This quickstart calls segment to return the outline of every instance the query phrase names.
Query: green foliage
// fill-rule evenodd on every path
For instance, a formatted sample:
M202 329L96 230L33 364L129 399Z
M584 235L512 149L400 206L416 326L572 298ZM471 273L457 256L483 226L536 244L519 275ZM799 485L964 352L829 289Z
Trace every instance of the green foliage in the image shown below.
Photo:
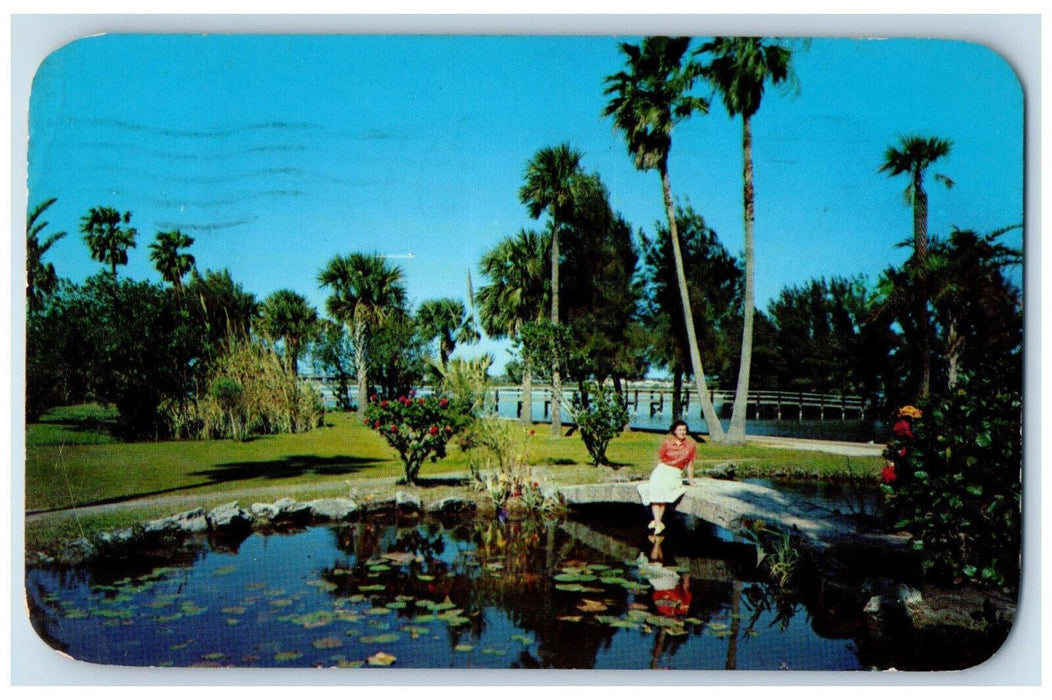
M606 453L609 442L623 432L629 421L629 416L623 397L611 387L593 383L586 386L587 395L575 394L571 406L571 413L592 460L593 465L609 465Z
M468 408L469 413L474 416L480 415L487 409L486 404L490 385L489 370L494 359L489 353L469 360L455 358L444 364L432 362L432 368L439 378L438 387L439 392L449 396Z
M474 421L462 435L461 446L469 453L469 466L476 489L485 493L498 513L518 505L529 514L550 513L560 506L557 500L545 495L540 482L533 478L529 452L530 442L536 432L533 428L525 429L517 423L490 415Z
M956 389L947 395L933 398L919 409L903 408L894 427L894 439L887 445L883 487L888 510L895 528L910 532L925 571L941 583L959 583L967 581L1011 589L1018 587L1019 575L1022 444L1021 429L1021 395L1019 386L1007 386L976 375L963 375Z
M461 401L438 396L416 397L412 391L408 395L389 400L372 395L366 408L364 423L380 433L391 447L395 448L403 462L406 484L414 484L423 463L428 460L434 462L446 456L446 446L449 440L466 427L471 418L469 408Z
M744 539L754 544L757 551L757 563L759 568L765 571L772 582L780 588L786 588L798 578L802 570L803 557L795 545L789 531L771 527L761 520L749 522L739 533Z

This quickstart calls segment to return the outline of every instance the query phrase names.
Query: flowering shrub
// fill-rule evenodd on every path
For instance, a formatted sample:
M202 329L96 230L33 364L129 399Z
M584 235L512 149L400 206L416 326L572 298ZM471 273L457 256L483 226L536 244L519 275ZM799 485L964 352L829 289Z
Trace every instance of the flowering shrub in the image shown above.
M579 395L574 395L571 407L571 412L579 432L592 459L593 466L610 464L605 454L611 440L622 433L629 420L628 412L623 399L620 394L602 384L593 384L590 388L590 399L586 406Z
M423 463L428 460L434 462L446 455L446 443L470 422L470 414L461 402L438 396L416 397L411 391L409 396L400 396L395 399L383 399L373 394L366 408L364 423L381 434L391 446L398 451L404 466L406 484L414 484Z
M558 502L544 494L540 482L532 478L528 455L530 439L537 433L533 427L525 430L519 447L515 436L521 429L516 422L489 416L475 422L465 434L461 444L470 450L469 464L477 489L486 493L498 514L506 513L509 508L520 506L530 514L548 513L558 508Z
M925 572L944 584L970 581L1007 588L1017 587L1019 574L1022 445L1021 430L1021 397L1019 389L972 377L963 377L951 395L931 398L923 411L910 405L899 411L885 455L887 462L882 474L882 487L893 527L909 531Z

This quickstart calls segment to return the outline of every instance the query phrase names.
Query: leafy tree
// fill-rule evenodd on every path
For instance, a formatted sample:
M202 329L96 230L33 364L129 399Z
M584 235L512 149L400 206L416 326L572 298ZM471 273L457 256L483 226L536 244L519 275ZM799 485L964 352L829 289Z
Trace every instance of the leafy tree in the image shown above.
M372 331L369 342L370 349L368 371L371 386L375 387L380 394L390 396L409 393L411 389L424 381L428 370L428 364L425 355L425 344L419 333L414 318L402 311L395 311L386 316Z
M318 319L317 312L302 295L287 289L280 289L266 298L260 308L260 318L257 326L264 335L275 341L280 339L283 344L286 370L294 377L298 375L298 360L304 348L318 333Z
M201 339L204 344L204 356L207 361L224 351L230 339L244 339L249 337L258 311L255 296L244 291L241 285L233 280L228 270L219 271L207 270L201 276L195 269L191 274L191 279L185 289L186 295L193 303L186 304L185 313L196 319L200 329Z
M560 286L559 269L560 261L559 238L563 224L572 211L575 198L579 196L582 186L589 186L580 165L583 155L566 144L540 149L527 164L524 184L519 191L520 201L528 207L531 217L537 220L546 210L550 218L551 244L550 248L551 264L551 322L557 325L560 321ZM552 367L552 436L561 435L561 388L558 368Z
M742 116L744 243L745 280L743 305L744 313L740 363L732 414L726 441L731 444L745 444L745 427L753 343L754 308L754 194L751 117L759 110L766 83L779 84L790 80L791 51L784 46L761 37L717 37L701 46L697 53L711 55L711 59L704 69L704 74L720 96L729 114Z
M341 410L350 410L349 383L354 371L354 349L346 325L323 317L319 322L320 329L315 343L311 345L310 351L317 368L326 374L334 377L337 385L336 400Z
M173 229L165 232L158 232L154 242L149 245L150 257L163 280L170 283L177 292L181 292L183 287L183 278L194 269L195 259L193 255L181 251L194 243L194 239L177 229Z
M869 315L870 295L863 277L850 279L835 277L830 280L814 279L800 286L785 287L768 308L776 328L776 349L786 363L787 375L779 381L779 387L787 390L853 394L866 393L874 385L870 373L873 368L869 363L858 362L864 355L864 327Z
M404 313L406 295L400 268L388 266L385 260L377 255L354 253L347 256L335 256L318 275L320 286L330 288L332 292L326 303L329 315L347 325L354 345L358 388L358 410L364 412L368 397L368 373L370 358L370 343L374 328L394 313Z
M927 306L930 300L927 286L928 248L928 196L923 184L927 171L936 161L949 155L952 148L952 142L941 138L912 135L900 137L898 147L892 146L886 149L883 162L878 171L887 173L891 177L908 173L909 182L904 192L904 200L913 207L914 260L916 317L921 375L918 397L923 398L929 395L931 388L932 358L931 351L933 329L928 319ZM936 173L934 178L948 187L953 187L953 181L944 175Z
M130 227L131 212L121 213L111 207L97 207L89 210L88 214L81 219L80 229L89 248L92 259L110 267L111 275L116 280L118 265L126 265L128 261L128 249L136 247L135 239L137 232L135 228Z
M516 236L503 239L492 249L484 254L480 261L480 270L489 283L481 287L476 295L481 327L489 337L517 340L524 323L541 320L544 316L544 308L549 291L546 287L545 261L549 248L549 237L532 231L522 230ZM522 365L523 400L520 420L528 426L532 424L532 366Z
M53 294L58 287L58 277L52 263L43 263L43 257L57 241L66 236L65 231L48 235L42 242L39 237L48 222L38 220L57 199L51 198L39 204L27 215L26 229L27 245L27 304L30 312L39 312L43 307L45 298Z
M581 391L586 391L583 382L590 378L599 379L612 378L618 387L621 377L640 376L645 372L641 346L635 341L634 326L641 289L635 278L638 254L633 245L631 226L611 209L606 189L597 175L593 175L594 185L587 196L578 197L566 225L570 233L563 248L563 268L569 273L562 277L560 292L565 322L569 328L573 349L568 367L569 375L577 379Z
M587 386L589 398L585 403L582 394L575 395L572 404L572 413L575 423L595 466L610 464L606 454L610 441L622 433L629 421L629 417L624 398L620 393L604 383L592 383Z
M459 300L451 298L445 298L424 301L416 313L416 321L423 337L429 341L438 339L439 357L442 366L446 364L458 343L473 343L478 341L480 337L463 303Z
M677 230L682 233L681 258L687 272L688 299L695 327L702 329L701 346L706 349L702 359L709 366L726 365L726 348L721 340L727 333L742 296L742 273L738 263L719 242L715 231L707 226L703 217L687 205L676 208ZM682 379L691 369L688 337L683 319L683 303L675 279L675 254L667 227L656 222L656 239L641 234L640 242L643 258L642 276L645 281L646 295L642 314L649 329L650 360L671 372L674 386L672 411L675 418L682 417Z
M619 44L628 64L628 69L607 77L604 94L612 95L602 114L614 118L615 129L624 132L629 154L633 156L636 168L642 170L657 170L660 176L680 295L683 302L683 312L692 367L705 418L711 438L718 443L724 440L724 432L709 397L690 304L668 171L673 125L696 112L707 113L709 105L705 99L691 95L690 91L699 74L697 65L685 59L690 37L645 37L639 47L629 43Z

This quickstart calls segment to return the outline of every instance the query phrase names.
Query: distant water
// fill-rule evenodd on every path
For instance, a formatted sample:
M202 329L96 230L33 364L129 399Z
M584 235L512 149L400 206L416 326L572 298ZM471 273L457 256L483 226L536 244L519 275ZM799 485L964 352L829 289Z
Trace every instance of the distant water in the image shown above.
M746 435L784 437L855 442L883 442L887 440L887 427L876 421L855 419L842 420L838 417L821 420L816 419L746 420ZM658 412L651 416L648 407L641 405L637 411L629 410L629 427L639 430L667 431L672 421L671 413L667 411ZM697 433L708 433L709 429L699 410L694 408L685 418L691 431ZM502 400L498 407L498 414L504 417L513 418L517 416L517 400ZM533 421L538 422L550 422L544 411L544 401L535 399L533 403ZM565 410L561 412L564 424L573 424L569 415ZM729 426L729 418L720 418L725 431Z

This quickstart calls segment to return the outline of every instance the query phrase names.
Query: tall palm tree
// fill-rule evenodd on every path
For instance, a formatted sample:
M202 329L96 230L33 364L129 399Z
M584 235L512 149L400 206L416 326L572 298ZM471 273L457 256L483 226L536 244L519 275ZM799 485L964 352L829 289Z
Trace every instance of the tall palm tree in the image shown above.
M194 269L195 259L192 254L181 252L194 243L194 238L182 233L179 229L173 229L165 232L158 232L154 242L149 245L150 252L149 257L162 277L163 281L169 282L178 294L183 288L182 278Z
M698 75L697 66L684 58L690 43L690 37L645 37L639 46L628 43L620 43L620 49L627 59L627 70L607 76L605 94L613 96L601 114L613 117L615 129L624 132L629 154L633 156L636 168L640 170L657 170L660 178L671 240L692 368L710 438L718 443L724 440L724 432L708 392L696 334L684 269L668 167L674 125L694 113L707 113L709 105L705 99L689 94Z
M266 298L260 308L260 319L257 327L272 340L283 340L287 370L295 378L298 374L298 359L304 348L319 332L317 312L302 295L287 289L280 289Z
M559 231L572 214L576 192L584 175L580 164L583 154L564 143L558 146L541 148L527 164L524 183L519 192L520 201L527 206L532 218L538 219L546 210L549 214L551 233L551 323L559 325ZM552 412L551 431L553 436L561 435L561 388L559 367L556 362L552 367Z
M137 234L136 228L129 227L131 212L121 213L111 207L97 207L89 210L88 214L81 219L80 229L89 248L92 259L110 267L112 278L116 279L118 265L126 265L128 261L128 249L136 247L135 238Z
M532 231L521 230L517 236L505 238L481 257L480 270L489 283L481 287L475 295L481 325L484 332L492 338L517 338L523 323L542 320L548 292L545 262L550 247L549 236ZM532 425L532 370L528 365L523 367L523 398L519 419L527 426Z
M358 388L358 411L364 411L368 400L368 354L372 329L392 314L404 312L406 296L402 272L399 268L389 266L381 256L353 253L347 256L335 256L318 275L319 286L331 288L332 293L326 302L327 311L334 319L342 321L348 326L354 346Z
M445 366L458 343L476 343L480 337L463 303L459 300L451 298L443 298L423 301L417 313L416 321L424 338L429 341L438 339L440 362Z
M745 444L745 425L752 357L754 314L754 251L753 247L754 199L752 144L752 116L759 110L766 83L781 84L790 81L791 51L786 47L762 37L718 37L700 47L697 53L710 55L711 59L704 69L705 76L714 87L731 117L742 116L744 240L745 284L741 355L733 408L727 438L729 444Z
M952 142L941 138L910 135L900 137L898 147L891 146L886 149L883 163L878 170L892 177L908 173L910 180L904 192L905 203L913 207L914 258L917 289L916 303L920 337L921 379L918 398L925 398L930 394L932 369L931 350L933 329L928 314L927 268L928 264L928 197L923 183L928 169L939 159L948 156L952 148ZM953 181L944 175L936 173L933 177L948 188L953 186Z
M57 286L58 279L53 263L43 263L43 257L56 242L67 235L64 231L51 234L41 242L39 236L49 222L39 220L44 213L57 199L51 198L39 204L27 215L26 229L27 243L27 303L30 310L35 311L41 309L45 297L53 292Z

